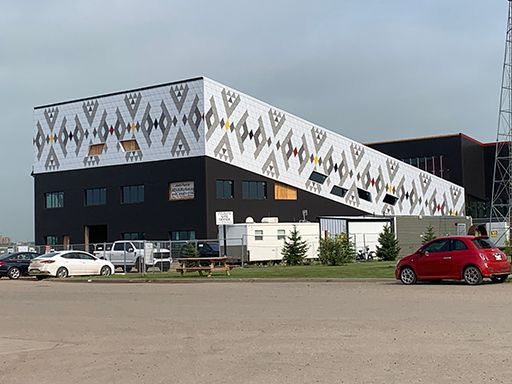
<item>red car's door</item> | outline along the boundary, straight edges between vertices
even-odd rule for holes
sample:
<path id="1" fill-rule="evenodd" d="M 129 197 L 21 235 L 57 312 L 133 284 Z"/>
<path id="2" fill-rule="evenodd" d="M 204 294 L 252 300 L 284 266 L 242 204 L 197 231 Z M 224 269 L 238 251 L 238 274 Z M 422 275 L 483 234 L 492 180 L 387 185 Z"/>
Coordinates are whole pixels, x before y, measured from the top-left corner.
<path id="1" fill-rule="evenodd" d="M 450 239 L 440 239 L 432 242 L 422 248 L 415 262 L 415 267 L 418 279 L 448 278 L 450 272 L 450 263 L 451 259 L 450 244 Z"/>
<path id="2" fill-rule="evenodd" d="M 449 261 L 448 268 L 449 277 L 453 279 L 462 279 L 462 270 L 467 261 L 471 256 L 471 252 L 468 248 L 464 241 L 457 239 L 451 239 L 451 250 L 450 254 L 451 258 Z"/>

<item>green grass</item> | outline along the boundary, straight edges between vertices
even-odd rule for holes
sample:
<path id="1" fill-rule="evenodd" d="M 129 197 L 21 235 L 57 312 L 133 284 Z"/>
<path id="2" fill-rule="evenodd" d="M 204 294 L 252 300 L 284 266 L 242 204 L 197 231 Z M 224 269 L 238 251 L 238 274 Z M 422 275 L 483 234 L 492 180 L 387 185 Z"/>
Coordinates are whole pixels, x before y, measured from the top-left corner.
<path id="1" fill-rule="evenodd" d="M 253 266 L 242 268 L 236 267 L 231 270 L 231 276 L 229 277 L 222 272 L 215 272 L 212 278 L 219 279 L 307 279 L 313 278 L 324 279 L 362 278 L 360 279 L 377 278 L 394 278 L 394 270 L 395 262 L 373 261 L 375 262 L 353 263 L 347 264 L 343 266 L 328 266 L 318 265 L 296 266 L 275 266 L 259 267 Z M 183 277 L 177 272 L 171 271 L 166 273 L 154 272 L 149 272 L 144 275 L 133 273 L 125 274 L 127 275 L 118 274 L 108 277 L 85 277 L 73 278 L 79 280 L 87 279 L 100 280 L 115 280 L 119 279 L 134 280 L 156 280 L 169 279 L 178 280 L 184 278 L 206 278 L 201 276 L 196 272 L 185 273 Z"/>

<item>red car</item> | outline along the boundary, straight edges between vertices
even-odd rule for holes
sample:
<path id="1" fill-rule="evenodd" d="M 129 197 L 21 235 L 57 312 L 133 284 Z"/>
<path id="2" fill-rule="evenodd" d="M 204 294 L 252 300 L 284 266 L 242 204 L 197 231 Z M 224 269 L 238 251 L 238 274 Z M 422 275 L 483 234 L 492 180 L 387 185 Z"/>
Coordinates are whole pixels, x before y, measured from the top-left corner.
<path id="1" fill-rule="evenodd" d="M 488 238 L 469 236 L 449 236 L 435 239 L 423 245 L 418 251 L 399 260 L 396 266 L 395 277 L 407 285 L 413 284 L 420 280 L 440 280 L 445 279 L 464 280 L 467 284 L 474 285 L 481 284 L 484 278 L 489 278 L 496 283 L 501 283 L 505 281 L 510 273 L 510 264 L 505 254 L 493 245 Z"/>

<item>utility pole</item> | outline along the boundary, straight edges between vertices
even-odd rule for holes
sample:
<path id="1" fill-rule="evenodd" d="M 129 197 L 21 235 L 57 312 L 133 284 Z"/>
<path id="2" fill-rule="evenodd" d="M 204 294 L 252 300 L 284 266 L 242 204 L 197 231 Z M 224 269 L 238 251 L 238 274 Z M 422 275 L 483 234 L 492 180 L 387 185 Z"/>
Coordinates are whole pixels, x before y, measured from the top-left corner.
<path id="1" fill-rule="evenodd" d="M 512 187 L 512 0 L 508 0 L 508 14 L 504 60 L 503 65 L 499 112 L 497 134 L 491 205 L 490 215 L 489 232 L 490 235 L 496 234 L 499 227 L 503 228 L 503 222 L 508 230 L 501 234 L 497 240 L 501 240 L 504 235 L 508 240 L 511 230 Z"/>

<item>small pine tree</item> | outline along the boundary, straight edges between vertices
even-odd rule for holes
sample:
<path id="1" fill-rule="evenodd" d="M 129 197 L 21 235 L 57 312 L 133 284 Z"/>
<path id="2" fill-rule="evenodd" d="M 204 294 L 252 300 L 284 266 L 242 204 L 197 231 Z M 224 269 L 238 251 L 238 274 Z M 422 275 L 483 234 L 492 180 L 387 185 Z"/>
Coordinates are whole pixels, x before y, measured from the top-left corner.
<path id="1" fill-rule="evenodd" d="M 352 262 L 354 260 L 356 252 L 353 244 L 349 236 L 345 232 L 332 237 L 327 237 L 324 239 L 320 239 L 319 254 L 319 259 L 322 264 L 334 266 L 335 265 L 342 265 L 348 262 Z"/>
<path id="2" fill-rule="evenodd" d="M 429 224 L 426 229 L 426 230 L 422 235 L 422 244 L 424 244 L 436 238 L 437 237 L 435 234 L 433 226 Z"/>
<path id="3" fill-rule="evenodd" d="M 378 239 L 379 245 L 376 247 L 377 249 L 376 255 L 379 259 L 388 261 L 395 260 L 399 254 L 400 248 L 398 245 L 398 241 L 395 237 L 395 234 L 391 231 L 391 226 L 387 225 L 383 228 L 383 232 L 380 233 Z"/>
<path id="4" fill-rule="evenodd" d="M 287 239 L 284 243 L 281 253 L 283 256 L 283 261 L 288 265 L 298 265 L 303 264 L 305 258 L 308 250 L 309 246 L 306 241 L 303 241 L 295 225 Z"/>
<path id="5" fill-rule="evenodd" d="M 199 256 L 199 253 L 194 243 L 193 242 L 189 242 L 184 245 L 183 246 L 180 253 L 181 253 L 182 257 L 190 258 L 194 258 Z"/>

